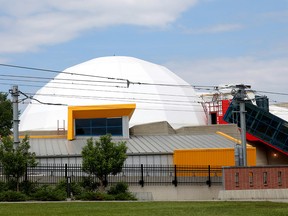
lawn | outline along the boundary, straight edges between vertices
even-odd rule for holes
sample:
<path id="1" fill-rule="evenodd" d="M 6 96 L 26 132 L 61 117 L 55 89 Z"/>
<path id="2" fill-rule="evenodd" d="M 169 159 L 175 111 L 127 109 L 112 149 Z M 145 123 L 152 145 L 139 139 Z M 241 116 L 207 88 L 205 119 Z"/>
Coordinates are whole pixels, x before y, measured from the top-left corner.
<path id="1" fill-rule="evenodd" d="M 58 202 L 36 203 L 0 203 L 0 215 L 11 216 L 17 215 L 42 216 L 46 215 L 49 216 L 63 215 L 72 216 L 76 215 L 86 216 L 90 215 L 105 216 L 123 216 L 155 216 L 153 215 L 162 216 L 183 216 L 211 216 L 251 216 L 249 215 L 257 216 L 261 215 L 270 216 L 288 216 L 288 203 L 260 202 L 220 202 L 214 201 L 216 202 Z"/>

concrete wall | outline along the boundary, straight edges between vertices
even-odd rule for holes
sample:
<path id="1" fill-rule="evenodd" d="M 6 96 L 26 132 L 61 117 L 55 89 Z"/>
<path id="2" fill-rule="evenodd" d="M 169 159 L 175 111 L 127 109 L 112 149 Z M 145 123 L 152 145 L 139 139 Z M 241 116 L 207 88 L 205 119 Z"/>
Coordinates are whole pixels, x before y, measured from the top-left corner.
<path id="1" fill-rule="evenodd" d="M 232 200 L 270 200 L 279 201 L 288 200 L 288 189 L 270 189 L 248 190 L 223 190 L 221 185 L 208 187 L 207 185 L 194 185 L 190 186 L 176 186 L 178 187 L 170 186 L 144 186 L 143 188 L 140 186 L 130 186 L 129 189 L 140 201 L 194 201 L 221 200 L 225 201 Z"/>
<path id="2" fill-rule="evenodd" d="M 223 190 L 219 192 L 219 197 L 218 195 L 219 200 L 280 200 L 287 200 L 288 198 L 288 189 L 264 189 L 260 190 Z"/>
<path id="3" fill-rule="evenodd" d="M 134 126 L 130 128 L 130 135 L 162 135 L 175 134 L 175 132 L 168 122 L 164 121 L 165 122 L 158 122 L 146 124 L 138 125 Z"/>
<path id="4" fill-rule="evenodd" d="M 172 186 L 143 186 L 145 187 L 137 186 L 130 186 L 129 189 L 133 194 L 135 194 L 139 201 L 140 200 L 145 200 L 164 201 L 168 201 L 203 200 L 213 200 L 218 199 L 218 197 L 219 191 L 223 188 L 220 185 L 208 187 L 205 183 L 205 185 L 199 185 L 179 186 L 175 187 L 171 185 Z"/>

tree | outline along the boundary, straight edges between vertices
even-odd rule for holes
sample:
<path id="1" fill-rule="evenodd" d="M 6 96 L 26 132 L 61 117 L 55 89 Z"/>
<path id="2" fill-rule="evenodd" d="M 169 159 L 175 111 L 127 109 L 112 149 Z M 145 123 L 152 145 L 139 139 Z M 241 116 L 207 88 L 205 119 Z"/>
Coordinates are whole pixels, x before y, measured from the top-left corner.
<path id="1" fill-rule="evenodd" d="M 123 164 L 127 157 L 126 152 L 127 151 L 126 142 L 122 141 L 122 142 L 115 143 L 111 141 L 112 139 L 110 134 L 99 137 L 100 140 L 93 142 L 93 139 L 91 138 L 87 140 L 87 145 L 83 147 L 82 152 L 82 167 L 83 171 L 87 172 L 87 173 L 95 175 L 100 181 L 100 190 L 103 191 L 107 184 L 107 176 L 110 174 L 116 175 L 118 173 L 122 171 Z"/>
<path id="2" fill-rule="evenodd" d="M 16 148 L 15 150 L 13 147 L 13 141 L 11 137 L 7 136 L 8 137 L 3 137 L 1 141 L 0 142 L 0 164 L 1 164 L 3 168 L 4 174 L 8 179 L 9 181 L 14 180 L 16 181 L 17 185 L 17 186 L 16 190 L 19 191 L 19 186 L 20 178 L 23 177 L 27 169 L 27 166 L 34 167 L 37 165 L 35 157 L 35 153 L 32 153 L 28 151 L 30 148 L 28 136 L 26 136 Z"/>
<path id="3" fill-rule="evenodd" d="M 7 136 L 11 134 L 11 129 L 13 124 L 12 119 L 13 121 L 13 113 L 12 102 L 8 99 L 7 98 L 8 94 L 6 94 L 0 93 L 0 137 L 3 136 Z"/>

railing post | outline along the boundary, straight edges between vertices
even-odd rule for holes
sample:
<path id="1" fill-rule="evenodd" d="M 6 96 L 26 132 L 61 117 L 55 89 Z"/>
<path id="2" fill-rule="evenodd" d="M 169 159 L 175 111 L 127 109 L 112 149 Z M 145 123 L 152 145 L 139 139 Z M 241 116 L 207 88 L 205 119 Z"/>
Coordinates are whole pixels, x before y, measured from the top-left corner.
<path id="1" fill-rule="evenodd" d="M 177 168 L 175 164 L 174 166 L 174 181 L 173 179 L 172 183 L 176 188 L 178 184 L 177 177 Z"/>
<path id="2" fill-rule="evenodd" d="M 143 164 L 141 164 L 141 180 L 139 180 L 139 185 L 140 183 L 141 187 L 144 187 L 144 171 Z"/>
<path id="3" fill-rule="evenodd" d="M 26 183 L 28 180 L 28 164 L 26 163 L 25 177 L 24 179 Z"/>
<path id="4" fill-rule="evenodd" d="M 67 178 L 68 174 L 68 167 L 66 162 L 65 167 L 65 178 Z"/>
<path id="5" fill-rule="evenodd" d="M 66 187 L 67 191 L 67 197 L 68 199 L 71 198 L 71 177 L 67 177 L 66 179 L 66 183 L 67 189 Z"/>
<path id="6" fill-rule="evenodd" d="M 208 165 L 208 179 L 206 183 L 210 188 L 211 186 L 211 172 L 210 165 Z"/>

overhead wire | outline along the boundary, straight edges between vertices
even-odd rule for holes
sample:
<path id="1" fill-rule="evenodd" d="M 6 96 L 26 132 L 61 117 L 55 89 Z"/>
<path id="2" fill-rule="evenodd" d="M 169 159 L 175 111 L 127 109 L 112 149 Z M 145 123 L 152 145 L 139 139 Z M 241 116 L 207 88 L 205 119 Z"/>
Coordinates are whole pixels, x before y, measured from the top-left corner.
<path id="1" fill-rule="evenodd" d="M 74 87 L 76 88 L 68 87 L 51 86 L 45 85 L 47 86 L 32 85 L 24 84 L 21 86 L 39 87 L 55 89 L 62 89 L 81 90 L 97 91 L 104 92 L 111 92 L 128 94 L 153 95 L 169 96 L 186 97 L 192 97 L 194 98 L 199 96 L 193 96 L 195 95 L 190 96 L 175 94 L 167 94 L 159 93 L 159 94 L 147 92 L 142 92 L 126 91 L 122 91 L 104 90 L 88 88 L 84 88 Z M 83 86 L 96 86 L 83 83 L 72 83 L 58 82 L 54 81 L 56 82 L 52 82 L 49 84 L 54 84 L 71 85 L 78 86 L 76 85 Z M 25 82 L 29 82 L 44 83 L 44 81 L 36 81 L 29 80 L 9 79 L 1 79 L 3 80 L 7 80 L 20 82 L 24 81 Z M 97 87 L 112 87 L 119 88 L 119 86 L 103 85 L 97 85 Z M 1 82 L 0 84 L 7 85 L 12 85 L 12 83 L 8 84 L 4 83 Z"/>
<path id="2" fill-rule="evenodd" d="M 47 69 L 33 67 L 23 66 L 7 64 L 1 64 L 0 62 L 0 66 L 15 68 L 29 70 L 33 70 L 45 72 L 52 73 L 59 73 L 73 75 L 89 77 L 93 77 L 98 78 L 108 79 L 119 80 L 126 81 L 126 79 L 120 78 L 110 77 L 106 76 L 102 76 L 86 74 L 82 74 L 71 72 L 66 71 L 62 71 Z"/>
<path id="3" fill-rule="evenodd" d="M 151 85 L 155 86 L 180 87 L 184 87 L 203 88 L 203 87 L 212 89 L 216 87 L 214 86 L 200 86 L 187 84 L 183 84 L 155 83 L 144 82 L 136 81 L 132 81 L 128 79 L 122 78 L 113 77 L 105 76 L 94 75 L 82 73 L 81 74 L 79 73 L 64 71 L 62 71 L 47 69 L 32 67 L 23 66 L 7 64 L 0 64 L 0 66 L 7 67 L 22 69 L 29 70 L 33 70 L 45 72 L 54 73 L 59 73 L 79 76 L 90 77 L 106 79 L 122 81 L 124 81 L 127 85 L 128 88 L 130 84 L 139 85 Z"/>
<path id="4" fill-rule="evenodd" d="M 87 99 L 107 100 L 122 101 L 130 102 L 133 101 L 137 101 L 140 103 L 144 103 L 161 104 L 172 105 L 179 106 L 177 105 L 187 106 L 191 106 L 191 103 L 199 104 L 201 102 L 197 101 L 187 101 L 167 100 L 156 99 L 146 98 L 135 98 L 111 97 L 91 96 L 78 95 L 60 94 L 49 94 L 39 93 L 35 94 L 31 93 L 25 93 L 28 95 L 34 95 L 50 97 L 61 97 L 68 98 Z"/>
<path id="5" fill-rule="evenodd" d="M 288 96 L 288 93 L 278 92 L 265 91 L 261 90 L 257 90 L 256 92 L 268 94 L 272 94 L 279 95 Z"/>
<path id="6" fill-rule="evenodd" d="M 149 110 L 164 111 L 181 111 L 188 112 L 197 113 L 197 112 L 201 113 L 203 112 L 202 110 L 196 111 L 198 110 L 186 109 L 169 109 L 171 108 L 166 109 L 162 108 L 163 109 L 159 108 L 152 108 L 154 107 L 149 108 L 145 107 L 146 108 L 142 107 L 137 107 L 137 110 Z M 32 102 L 23 102 L 20 104 L 30 104 L 37 105 L 41 105 L 43 104 Z"/>
<path id="7" fill-rule="evenodd" d="M 27 99 L 34 100 L 41 104 L 45 105 L 49 105 L 64 106 L 68 106 L 67 104 L 57 103 L 43 102 L 37 99 L 33 98 L 33 96 L 29 96 L 25 93 L 21 92 L 23 91 L 18 91 L 18 92 L 26 97 L 27 98 L 25 98 L 20 101 L 23 101 Z"/>
<path id="8" fill-rule="evenodd" d="M 131 81 L 127 79 L 114 77 L 93 75 L 89 74 L 82 74 L 66 71 L 62 71 L 47 69 L 31 67 L 15 65 L 7 64 L 0 64 L 0 66 L 20 69 L 41 71 L 43 72 L 69 74 L 69 75 L 78 76 L 99 78 L 104 79 L 109 79 L 105 80 L 72 79 L 56 78 L 58 77 L 51 78 L 35 76 L 14 75 L 8 74 L 10 75 L 4 74 L 0 75 L 1 77 L 18 78 L 22 78 L 22 80 L 16 79 L 1 79 L 6 80 L 22 82 L 35 82 L 42 83 L 45 81 L 38 81 L 41 80 L 53 80 L 52 83 L 68 85 L 83 85 L 88 86 L 93 84 L 87 84 L 90 83 L 97 82 L 113 84 L 122 84 L 127 85 L 128 88 L 130 84 L 139 85 L 163 86 L 172 87 L 191 87 L 198 90 L 213 90 L 217 89 L 217 86 L 213 86 L 203 85 L 204 86 L 196 85 L 183 85 L 164 83 L 159 83 L 139 82 Z M 61 90 L 62 89 L 80 90 L 99 91 L 108 91 L 106 90 L 88 89 L 74 88 L 70 88 L 61 86 Z M 275 92 L 267 91 L 258 91 L 256 92 L 288 96 L 288 93 Z M 173 94 L 161 94 L 163 96 L 169 96 L 188 97 L 186 96 Z M 103 87 L 114 87 L 121 88 L 121 86 L 101 85 L 96 85 Z M 132 92 L 135 94 L 146 94 L 153 95 L 153 93 L 137 92 Z M 25 84 L 24 86 L 37 87 L 42 87 L 44 86 L 30 85 Z M 45 88 L 60 88 L 56 86 L 47 86 L 46 84 Z M 72 83 L 58 82 L 56 81 L 68 81 Z M 131 92 L 127 92 L 123 91 L 120 93 L 133 93 Z M 120 91 L 115 91 L 109 90 L 109 92 L 118 92 Z M 173 102 L 185 102 L 183 101 L 177 101 L 173 100 Z M 198 97 L 196 96 L 187 96 L 189 97 Z M 0 84 L 7 85 L 6 83 L 2 83 Z M 167 103 L 172 101 L 166 100 Z M 129 99 L 138 100 L 133 98 Z M 155 103 L 155 99 L 150 99 L 153 100 Z M 115 81 L 109 81 L 111 80 L 117 80 Z M 159 96 L 160 94 L 154 94 Z M 148 98 L 144 100 L 149 100 Z M 87 82 L 89 83 L 82 83 Z M 199 101 L 196 102 L 199 103 Z"/>

